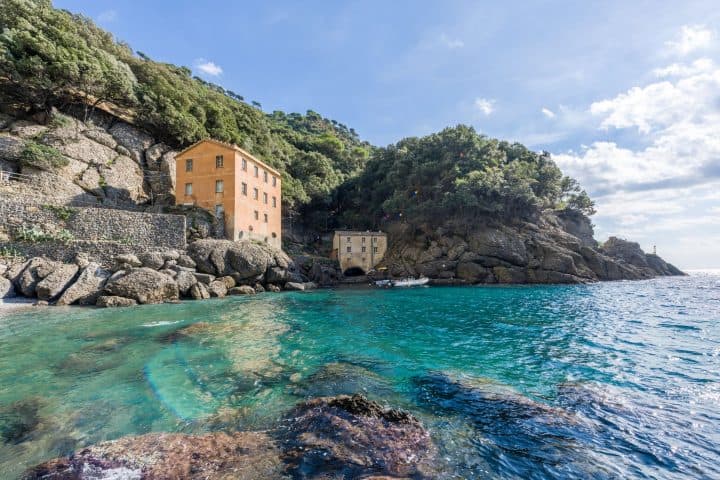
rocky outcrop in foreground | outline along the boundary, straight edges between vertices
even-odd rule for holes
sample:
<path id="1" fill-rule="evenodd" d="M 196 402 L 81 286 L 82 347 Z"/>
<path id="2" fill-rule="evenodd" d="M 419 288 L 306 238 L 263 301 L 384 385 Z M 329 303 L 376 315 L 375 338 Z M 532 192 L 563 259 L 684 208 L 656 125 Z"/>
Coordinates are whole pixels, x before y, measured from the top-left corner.
<path id="1" fill-rule="evenodd" d="M 281 251 L 264 244 L 249 241 L 233 242 L 222 240 L 200 240 L 191 244 L 187 252 L 172 250 L 134 254 L 117 254 L 112 265 L 102 266 L 80 254 L 72 265 L 37 256 L 25 262 L 11 265 L 0 265 L 0 299 L 20 295 L 59 305 L 95 305 L 103 307 L 116 307 L 179 301 L 180 298 L 195 299 L 253 294 L 266 291 L 278 292 L 282 290 L 308 290 L 317 287 L 298 271 L 291 259 Z"/>
<path id="2" fill-rule="evenodd" d="M 506 223 L 491 219 L 470 223 L 449 222 L 437 229 L 427 226 L 414 230 L 403 224 L 391 226 L 390 248 L 383 262 L 393 277 L 424 275 L 432 279 L 434 284 L 456 284 L 583 283 L 604 280 L 635 280 L 667 275 L 684 275 L 681 271 L 656 255 L 644 253 L 638 244 L 613 237 L 601 246 L 592 238 L 593 230 L 589 219 L 579 213 L 565 212 L 546 212 L 534 221 Z"/>
<path id="3" fill-rule="evenodd" d="M 371 478 L 375 476 L 422 478 L 434 477 L 433 466 L 437 460 L 437 450 L 420 422 L 407 412 L 385 408 L 359 395 L 316 399 L 299 405 L 287 415 L 278 429 L 268 432 L 211 433 L 202 435 L 168 434 L 153 434 L 123 438 L 82 449 L 69 456 L 48 461 L 27 471 L 23 478 L 27 480 L 43 479 L 74 480 L 107 478 L 189 480 L 284 478 Z"/>

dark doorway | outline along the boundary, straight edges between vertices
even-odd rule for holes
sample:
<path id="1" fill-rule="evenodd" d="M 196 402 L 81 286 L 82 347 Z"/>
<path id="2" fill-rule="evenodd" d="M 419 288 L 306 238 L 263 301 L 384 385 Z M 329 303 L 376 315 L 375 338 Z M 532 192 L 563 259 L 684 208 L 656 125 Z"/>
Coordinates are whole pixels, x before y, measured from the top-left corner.
<path id="1" fill-rule="evenodd" d="M 362 276 L 366 274 L 364 270 L 362 268 L 358 267 L 352 267 L 345 270 L 344 275 L 347 277 L 351 277 Z"/>

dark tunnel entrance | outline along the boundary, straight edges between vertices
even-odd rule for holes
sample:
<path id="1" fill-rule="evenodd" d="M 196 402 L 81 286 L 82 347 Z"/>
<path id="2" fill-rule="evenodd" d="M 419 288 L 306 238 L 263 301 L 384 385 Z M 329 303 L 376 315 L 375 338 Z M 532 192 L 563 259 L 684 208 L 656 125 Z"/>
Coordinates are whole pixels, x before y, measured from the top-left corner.
<path id="1" fill-rule="evenodd" d="M 344 276 L 349 277 L 353 277 L 366 275 L 366 273 L 362 268 L 358 267 L 352 267 L 345 270 L 344 275 Z"/>

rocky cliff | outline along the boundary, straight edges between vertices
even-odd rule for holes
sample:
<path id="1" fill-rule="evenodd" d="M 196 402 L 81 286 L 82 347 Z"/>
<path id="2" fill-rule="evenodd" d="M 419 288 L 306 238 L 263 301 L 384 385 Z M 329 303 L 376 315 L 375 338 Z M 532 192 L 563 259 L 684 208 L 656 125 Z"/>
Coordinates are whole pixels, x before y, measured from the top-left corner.
<path id="1" fill-rule="evenodd" d="M 0 195 L 22 201 L 26 200 L 53 205 L 100 206 L 154 212 L 183 214 L 188 217 L 187 240 L 220 236 L 223 228 L 210 213 L 196 208 L 174 207 L 175 181 L 175 151 L 165 144 L 157 141 L 145 131 L 102 111 L 96 111 L 85 121 L 54 109 L 49 114 L 43 113 L 31 115 L 0 113 L 0 171 L 5 173 L 0 179 Z"/>
<path id="2" fill-rule="evenodd" d="M 426 275 L 436 284 L 547 283 L 582 283 L 603 280 L 643 279 L 666 275 L 683 275 L 681 271 L 658 256 L 644 253 L 638 244 L 613 237 L 601 246 L 593 238 L 593 229 L 589 219 L 578 213 L 545 211 L 532 221 L 501 221 L 490 217 L 474 222 L 448 221 L 440 226 L 427 225 L 415 227 L 400 223 L 390 226 L 390 248 L 381 266 L 386 266 L 392 277 Z"/>
<path id="3" fill-rule="evenodd" d="M 172 203 L 174 191 L 175 152 L 165 144 L 157 142 L 144 131 L 102 112 L 95 112 L 87 123 L 54 110 L 51 114 L 38 114 L 23 118 L 0 113 L 0 169 L 17 174 L 12 180 L 26 180 L 5 186 L 6 192 L 10 185 L 16 192 L 90 203 L 113 203 L 130 206 L 148 203 Z"/>

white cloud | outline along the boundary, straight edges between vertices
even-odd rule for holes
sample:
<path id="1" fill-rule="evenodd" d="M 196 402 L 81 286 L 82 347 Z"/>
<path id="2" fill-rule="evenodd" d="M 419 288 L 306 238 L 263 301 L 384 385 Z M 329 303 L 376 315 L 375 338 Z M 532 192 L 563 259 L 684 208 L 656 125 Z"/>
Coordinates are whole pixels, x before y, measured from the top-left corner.
<path id="1" fill-rule="evenodd" d="M 208 75 L 214 76 L 218 76 L 223 73 L 223 69 L 218 65 L 211 61 L 206 60 L 201 58 L 196 60 L 195 65 L 196 69 Z"/>
<path id="2" fill-rule="evenodd" d="M 631 146 L 612 140 L 596 141 L 580 151 L 554 155 L 554 159 L 565 173 L 578 179 L 596 200 L 598 213 L 595 219 L 603 235 L 616 235 L 640 241 L 647 248 L 657 243 L 670 258 L 686 265 L 700 265 L 699 257 L 674 241 L 680 235 L 717 235 L 720 231 L 720 216 L 717 208 L 720 185 L 720 66 L 705 58 L 688 64 L 678 63 L 653 71 L 663 80 L 636 87 L 614 97 L 592 103 L 589 109 L 602 129 L 629 129 L 621 138 L 632 140 Z M 715 254 L 720 253 L 720 248 L 716 245 Z"/>
<path id="3" fill-rule="evenodd" d="M 465 43 L 461 39 L 457 38 L 451 38 L 446 33 L 442 33 L 439 38 L 441 44 L 450 49 L 456 49 L 464 47 Z"/>
<path id="4" fill-rule="evenodd" d="M 556 114 L 551 110 L 545 107 L 543 107 L 541 111 L 546 117 L 552 119 L 556 117 Z"/>
<path id="5" fill-rule="evenodd" d="M 702 25 L 686 25 L 682 27 L 678 36 L 675 40 L 666 42 L 666 46 L 672 54 L 686 55 L 696 50 L 707 47 L 713 42 L 715 35 L 713 31 Z"/>
<path id="6" fill-rule="evenodd" d="M 654 130 L 660 130 L 669 128 L 686 127 L 692 124 L 698 127 L 713 127 L 706 116 L 717 116 L 719 112 L 717 102 L 720 98 L 720 69 L 712 67 L 708 69 L 696 69 L 678 66 L 674 66 L 669 67 L 680 76 L 684 70 L 689 74 L 679 77 L 675 82 L 668 80 L 650 84 L 644 87 L 633 87 L 629 91 L 614 98 L 595 102 L 591 105 L 590 110 L 593 115 L 603 116 L 601 127 L 627 128 L 637 127 L 641 133 L 647 134 Z"/>
<path id="7" fill-rule="evenodd" d="M 495 108 L 494 109 L 495 100 L 491 99 L 481 98 L 480 97 L 475 99 L 474 104 L 475 108 L 479 111 L 486 116 L 490 115 L 494 112 Z"/>
<path id="8" fill-rule="evenodd" d="M 100 23 L 109 23 L 114 22 L 117 18 L 118 15 L 116 10 L 108 10 L 100 13 L 97 17 L 97 21 Z"/>
<path id="9" fill-rule="evenodd" d="M 708 72 L 714 69 L 715 66 L 713 61 L 708 58 L 701 58 L 696 60 L 689 65 L 677 63 L 672 64 L 666 67 L 654 69 L 653 72 L 655 76 L 661 78 L 689 76 L 704 72 Z"/>

